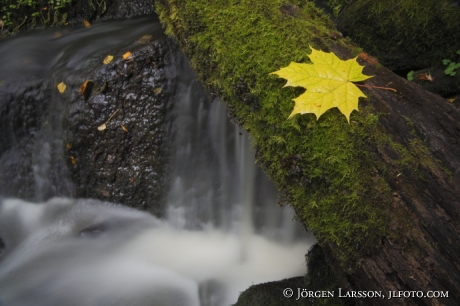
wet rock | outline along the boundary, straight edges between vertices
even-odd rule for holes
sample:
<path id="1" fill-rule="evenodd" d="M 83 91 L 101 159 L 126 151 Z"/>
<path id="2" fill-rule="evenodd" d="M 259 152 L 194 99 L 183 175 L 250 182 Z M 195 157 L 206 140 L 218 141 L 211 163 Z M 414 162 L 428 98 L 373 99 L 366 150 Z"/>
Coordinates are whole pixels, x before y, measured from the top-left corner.
<path id="1" fill-rule="evenodd" d="M 338 288 L 342 288 L 343 292 L 350 290 L 350 286 L 344 275 L 340 273 L 340 266 L 332 264 L 331 256 L 316 243 L 309 251 L 307 255 L 307 264 L 309 273 L 304 277 L 295 277 L 277 281 L 254 285 L 241 293 L 235 306 L 258 306 L 309 305 L 316 305 L 335 306 L 342 305 L 355 306 L 354 299 L 345 298 L 339 299 L 339 293 Z M 284 295 L 293 294 L 289 298 Z"/>
<path id="2" fill-rule="evenodd" d="M 99 88 L 106 86 L 105 95 L 95 91 L 84 103 L 84 98 L 77 96 L 71 102 L 71 112 L 67 120 L 67 141 L 71 148 L 67 151 L 67 155 L 76 157 L 76 164 L 68 163 L 71 170 L 71 175 L 76 184 L 75 196 L 104 199 L 151 211 L 161 215 L 162 208 L 160 204 L 164 187 L 165 169 L 167 161 L 165 121 L 168 97 L 170 93 L 166 79 L 164 68 L 167 54 L 163 45 L 166 41 L 156 41 L 138 46 L 136 50 L 131 50 L 133 55 L 129 60 L 117 59 L 106 65 L 100 65 L 96 70 L 94 81 Z M 104 124 L 106 128 L 101 131 L 97 128 Z M 157 89 L 162 87 L 161 94 Z"/>
<path id="3" fill-rule="evenodd" d="M 22 194 L 24 198 L 30 198 L 33 194 L 33 188 L 28 188 L 25 186 L 31 186 L 33 181 L 33 173 L 27 170 L 31 168 L 30 154 L 34 149 L 33 141 L 33 137 L 39 129 L 40 121 L 47 109 L 35 107 L 36 103 L 42 98 L 42 94 L 40 90 L 36 90 L 41 84 L 32 82 L 27 85 L 23 83 L 23 89 L 18 89 L 14 80 L 11 81 L 3 83 L 0 89 L 0 124 L 0 128 L 2 132 L 0 139 L 0 193 L 4 196 L 10 196 L 18 193 Z M 17 101 L 21 101 L 21 103 L 14 103 Z"/>
<path id="4" fill-rule="evenodd" d="M 168 83 L 174 73 L 167 75 L 169 70 L 167 41 L 154 15 L 144 18 L 137 18 L 113 23 L 109 22 L 80 31 L 76 29 L 66 31 L 61 39 L 54 39 L 49 30 L 7 38 L 1 48 L 0 65 L 0 125 L 2 132 L 0 139 L 0 195 L 8 197 L 16 197 L 33 201 L 43 201 L 55 196 L 78 197 L 92 197 L 121 203 L 161 214 L 161 202 L 167 162 L 167 146 L 165 142 L 165 123 L 166 103 L 171 93 Z M 59 92 L 55 86 L 63 81 L 66 85 L 65 92 Z M 115 56 L 111 63 L 104 64 L 103 60 L 109 54 Z M 149 34 L 153 39 L 142 43 L 137 40 Z M 128 51 L 133 52 L 130 58 L 123 60 L 121 55 Z"/>
<path id="5" fill-rule="evenodd" d="M 414 77 L 413 81 L 421 86 L 425 89 L 440 95 L 447 98 L 454 97 L 460 95 L 460 73 L 456 73 L 454 76 L 448 75 L 444 72 L 445 67 L 440 67 L 436 68 L 428 68 L 420 70 L 414 72 Z M 434 78 L 433 82 L 421 79 L 418 77 L 426 74 L 430 74 Z"/>
<path id="6" fill-rule="evenodd" d="M 296 277 L 279 281 L 260 284 L 252 286 L 240 294 L 237 303 L 232 306 L 273 306 L 296 305 L 313 305 L 309 299 L 299 299 L 297 302 L 298 288 L 304 289 L 305 287 L 304 277 Z M 291 298 L 287 298 L 283 295 L 284 291 L 289 288 L 292 289 L 294 294 Z"/>

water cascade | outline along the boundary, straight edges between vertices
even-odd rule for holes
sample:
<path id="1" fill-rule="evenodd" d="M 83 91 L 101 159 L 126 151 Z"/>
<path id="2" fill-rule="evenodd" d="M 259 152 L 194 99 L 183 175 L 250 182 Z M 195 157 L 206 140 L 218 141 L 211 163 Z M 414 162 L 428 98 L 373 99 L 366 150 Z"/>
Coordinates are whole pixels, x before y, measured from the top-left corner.
<path id="1" fill-rule="evenodd" d="M 87 199 L 73 200 L 73 184 L 64 158 L 65 134 L 62 122 L 70 107 L 52 84 L 47 105 L 38 107 L 28 104 L 28 94 L 18 94 L 21 90 L 39 82 L 54 84 L 59 80 L 84 79 L 92 65 L 80 66 L 82 62 L 90 63 L 117 49 L 122 49 L 146 33 L 162 36 L 159 24 L 150 17 L 119 22 L 101 23 L 89 29 L 74 30 L 62 38 L 52 38 L 52 30 L 30 32 L 0 42 L 0 108 L 14 110 L 21 102 L 24 107 L 36 107 L 37 118 L 14 118 L 15 111 L 6 112 L 10 118 L 3 118 L 0 146 L 0 196 L 7 198 L 21 198 L 45 204 L 33 204 L 20 200 L 4 200 L 0 208 L 0 303 L 14 301 L 27 305 L 110 305 L 129 305 L 121 299 L 132 297 L 138 305 L 149 305 L 154 301 L 160 305 L 219 306 L 235 304 L 239 294 L 251 285 L 305 274 L 304 255 L 315 239 L 304 232 L 298 223 L 292 221 L 294 214 L 289 208 L 276 206 L 278 191 L 257 167 L 248 137 L 238 126 L 230 122 L 224 105 L 216 98 L 212 102 L 178 50 L 170 50 L 171 67 L 166 67 L 170 89 L 170 98 L 167 116 L 169 157 L 165 211 L 162 217 L 158 218 L 124 207 Z M 25 134 L 25 125 L 32 125 L 33 133 Z M 32 91 L 36 97 L 46 94 Z M 156 296 L 154 288 L 163 288 Z"/>

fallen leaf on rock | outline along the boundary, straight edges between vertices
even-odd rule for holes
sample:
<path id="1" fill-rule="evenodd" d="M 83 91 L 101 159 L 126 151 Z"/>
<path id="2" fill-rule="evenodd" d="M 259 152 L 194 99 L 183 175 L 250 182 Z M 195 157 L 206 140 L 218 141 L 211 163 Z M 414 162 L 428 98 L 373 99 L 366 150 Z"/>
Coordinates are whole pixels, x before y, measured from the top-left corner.
<path id="1" fill-rule="evenodd" d="M 83 22 L 85 26 L 86 27 L 90 27 L 91 25 L 88 20 L 84 19 L 86 20 L 83 20 Z"/>
<path id="2" fill-rule="evenodd" d="M 132 53 L 128 51 L 128 53 L 127 51 L 124 55 L 123 53 L 123 59 L 125 60 L 129 59 L 132 55 Z"/>
<path id="3" fill-rule="evenodd" d="M 126 132 L 128 132 L 128 129 L 123 125 L 121 125 L 121 128 Z"/>
<path id="4" fill-rule="evenodd" d="M 109 192 L 108 192 L 104 190 L 97 189 L 97 191 L 99 191 L 102 195 L 106 197 L 110 197 L 110 196 Z"/>
<path id="5" fill-rule="evenodd" d="M 66 149 L 69 150 L 71 149 L 71 145 L 67 143 L 66 145 Z"/>
<path id="6" fill-rule="evenodd" d="M 103 61 L 104 64 L 108 64 L 112 61 L 114 57 L 111 55 L 107 55 Z"/>
<path id="7" fill-rule="evenodd" d="M 71 162 L 71 163 L 75 165 L 77 163 L 76 159 L 72 156 L 70 156 Z"/>
<path id="8" fill-rule="evenodd" d="M 154 94 L 157 95 L 161 93 L 162 92 L 162 88 L 160 87 L 158 87 L 154 89 Z"/>
<path id="9" fill-rule="evenodd" d="M 418 75 L 417 79 L 418 78 L 420 80 L 424 80 L 432 82 L 434 81 L 434 76 L 433 78 L 429 72 L 424 74 Z"/>
<path id="10" fill-rule="evenodd" d="M 66 86 L 64 83 L 65 82 L 62 82 L 58 84 L 57 87 L 59 91 L 61 94 L 65 92 Z"/>
<path id="11" fill-rule="evenodd" d="M 100 131 L 104 131 L 107 127 L 107 125 L 111 119 L 115 116 L 116 113 L 118 113 L 119 109 L 115 111 L 104 124 L 100 125 L 97 129 Z"/>
<path id="12" fill-rule="evenodd" d="M 146 44 L 152 41 L 152 35 L 145 35 L 141 37 L 138 42 L 141 44 Z"/>
<path id="13" fill-rule="evenodd" d="M 455 98 L 448 98 L 447 100 L 452 103 L 457 99 Z"/>
<path id="14" fill-rule="evenodd" d="M 88 98 L 94 83 L 90 80 L 86 80 L 80 87 L 79 89 L 79 93 L 86 99 Z"/>
<path id="15" fill-rule="evenodd" d="M 100 89 L 100 93 L 105 94 L 108 88 L 108 84 L 109 83 L 105 82 L 104 83 Z"/>

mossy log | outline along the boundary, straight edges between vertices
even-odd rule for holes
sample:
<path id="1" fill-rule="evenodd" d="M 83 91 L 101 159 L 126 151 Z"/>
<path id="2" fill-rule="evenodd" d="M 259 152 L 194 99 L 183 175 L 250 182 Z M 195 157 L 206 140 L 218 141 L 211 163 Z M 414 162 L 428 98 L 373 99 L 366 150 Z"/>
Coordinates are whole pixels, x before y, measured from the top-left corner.
<path id="1" fill-rule="evenodd" d="M 202 81 L 213 95 L 219 96 L 229 107 L 230 114 L 252 137 L 258 163 L 284 193 L 287 202 L 295 209 L 298 219 L 315 234 L 329 261 L 349 284 L 337 284 L 351 290 L 381 290 L 387 297 L 390 291 L 410 290 L 421 291 L 448 291 L 449 298 L 431 299 L 414 297 L 394 299 L 356 299 L 356 305 L 460 305 L 460 111 L 453 104 L 413 83 L 399 77 L 367 56 L 357 57 L 367 75 L 375 75 L 364 84 L 395 88 L 396 92 L 378 89 L 363 88 L 368 98 L 360 101 L 360 111 L 351 113 L 351 124 L 335 108 L 327 112 L 318 120 L 313 114 L 295 116 L 288 120 L 293 104 L 292 99 L 304 90 L 297 88 L 282 88 L 285 81 L 268 74 L 293 62 L 307 62 L 309 46 L 336 54 L 343 59 L 355 58 L 361 50 L 352 41 L 337 34 L 333 24 L 311 1 L 251 0 L 197 0 L 191 1 L 161 0 L 156 3 L 157 12 L 168 34 L 174 35 Z"/>

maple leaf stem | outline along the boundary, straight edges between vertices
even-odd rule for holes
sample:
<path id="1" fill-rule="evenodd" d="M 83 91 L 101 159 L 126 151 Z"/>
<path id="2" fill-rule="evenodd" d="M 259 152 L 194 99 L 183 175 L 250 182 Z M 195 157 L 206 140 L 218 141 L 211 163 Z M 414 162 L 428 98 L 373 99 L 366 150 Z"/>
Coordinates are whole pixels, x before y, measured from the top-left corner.
<path id="1" fill-rule="evenodd" d="M 385 87 L 378 86 L 368 85 L 360 84 L 356 84 L 354 85 L 368 88 L 375 88 L 379 89 L 390 90 L 396 92 L 397 92 L 397 90 L 393 88 Z"/>

